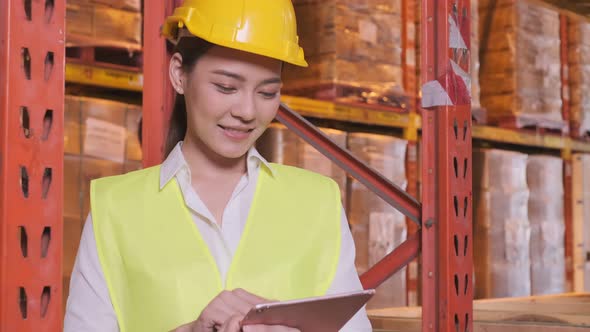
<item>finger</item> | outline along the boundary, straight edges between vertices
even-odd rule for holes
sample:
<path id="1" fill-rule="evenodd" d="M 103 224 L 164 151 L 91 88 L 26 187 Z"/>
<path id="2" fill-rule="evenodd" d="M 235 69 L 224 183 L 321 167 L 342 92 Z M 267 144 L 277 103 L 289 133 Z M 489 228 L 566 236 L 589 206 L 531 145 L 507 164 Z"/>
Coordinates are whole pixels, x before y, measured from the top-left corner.
<path id="1" fill-rule="evenodd" d="M 240 327 L 241 321 L 244 317 L 241 315 L 234 315 L 223 324 L 220 329 L 219 332 L 240 332 L 241 328 Z"/>
<path id="2" fill-rule="evenodd" d="M 214 326 L 220 326 L 232 316 L 233 311 L 225 307 L 225 305 L 220 301 L 216 301 L 208 305 L 203 311 L 200 317 L 204 324 L 210 328 Z"/>
<path id="3" fill-rule="evenodd" d="M 284 326 L 272 325 L 248 325 L 243 327 L 243 332 L 301 332 L 298 329 Z"/>
<path id="4" fill-rule="evenodd" d="M 252 305 L 260 304 L 269 302 L 270 301 L 266 299 L 246 291 L 246 290 L 239 288 L 238 289 L 234 289 L 232 292 L 238 296 Z"/>
<path id="5" fill-rule="evenodd" d="M 253 306 L 253 304 L 245 300 L 239 296 L 232 292 L 228 292 L 219 297 L 222 302 L 223 300 L 224 308 L 230 311 L 230 316 L 237 314 L 246 315 L 250 310 Z"/>

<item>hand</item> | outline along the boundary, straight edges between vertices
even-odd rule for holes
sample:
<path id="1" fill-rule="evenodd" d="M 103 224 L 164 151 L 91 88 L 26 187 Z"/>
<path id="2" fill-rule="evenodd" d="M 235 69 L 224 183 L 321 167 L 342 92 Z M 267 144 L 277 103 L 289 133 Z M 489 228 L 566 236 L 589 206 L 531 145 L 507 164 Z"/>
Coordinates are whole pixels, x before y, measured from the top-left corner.
<path id="1" fill-rule="evenodd" d="M 213 332 L 219 329 L 219 332 L 240 332 L 239 324 L 243 318 L 253 306 L 267 302 L 267 300 L 241 289 L 236 289 L 231 291 L 224 291 L 218 294 L 204 309 L 197 320 L 189 324 L 190 328 L 190 332 Z"/>
<path id="2" fill-rule="evenodd" d="M 231 317 L 217 330 L 213 331 L 220 332 L 241 332 L 240 325 L 242 318 L 243 320 L 243 315 L 235 315 Z"/>
<path id="3" fill-rule="evenodd" d="M 283 326 L 279 326 L 273 325 L 274 326 L 264 325 L 249 325 L 243 327 L 243 332 L 302 332 L 296 328 L 292 328 Z"/>

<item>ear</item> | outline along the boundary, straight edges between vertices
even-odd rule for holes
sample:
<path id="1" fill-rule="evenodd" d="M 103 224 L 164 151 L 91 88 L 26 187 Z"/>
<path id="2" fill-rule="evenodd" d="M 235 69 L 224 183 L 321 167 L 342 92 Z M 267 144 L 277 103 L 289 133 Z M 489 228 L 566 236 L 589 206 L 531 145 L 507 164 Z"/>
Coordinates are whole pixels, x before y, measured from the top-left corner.
<path id="1" fill-rule="evenodd" d="M 182 64 L 182 56 L 178 53 L 174 53 L 171 58 L 169 64 L 169 75 L 170 81 L 175 91 L 179 94 L 184 94 L 185 75 Z"/>

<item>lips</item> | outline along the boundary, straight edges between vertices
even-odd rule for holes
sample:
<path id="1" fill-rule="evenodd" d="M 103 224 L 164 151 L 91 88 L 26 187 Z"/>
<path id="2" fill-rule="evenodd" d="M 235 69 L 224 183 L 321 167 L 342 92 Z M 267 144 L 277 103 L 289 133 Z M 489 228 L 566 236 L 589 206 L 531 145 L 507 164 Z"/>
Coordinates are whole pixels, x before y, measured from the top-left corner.
<path id="1" fill-rule="evenodd" d="M 254 129 L 255 128 L 239 127 L 235 127 L 218 125 L 223 131 L 226 136 L 232 139 L 240 140 L 248 138 L 250 134 Z"/>

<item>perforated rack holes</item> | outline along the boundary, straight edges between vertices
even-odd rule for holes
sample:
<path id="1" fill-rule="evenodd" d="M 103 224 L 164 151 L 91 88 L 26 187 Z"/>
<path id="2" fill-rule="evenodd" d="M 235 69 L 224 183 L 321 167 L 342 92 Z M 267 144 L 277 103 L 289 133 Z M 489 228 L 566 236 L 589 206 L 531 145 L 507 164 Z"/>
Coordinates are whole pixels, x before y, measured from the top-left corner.
<path id="1" fill-rule="evenodd" d="M 44 80 L 48 82 L 50 78 L 53 70 L 54 64 L 54 53 L 52 52 L 47 52 L 44 62 Z"/>
<path id="2" fill-rule="evenodd" d="M 24 73 L 27 80 L 31 80 L 31 57 L 28 48 L 22 48 L 21 51 L 22 60 Z"/>
<path id="3" fill-rule="evenodd" d="M 46 23 L 50 23 L 53 15 L 54 9 L 54 0 L 46 0 L 45 3 L 45 21 Z"/>
<path id="4" fill-rule="evenodd" d="M 20 183 L 23 195 L 27 199 L 29 195 L 29 178 L 27 170 L 25 166 L 20 166 L 21 171 L 20 178 Z"/>
<path id="5" fill-rule="evenodd" d="M 52 180 L 52 168 L 45 168 L 44 170 L 42 182 L 42 199 L 46 199 L 50 189 Z"/>
<path id="6" fill-rule="evenodd" d="M 26 17 L 27 20 L 30 21 L 32 20 L 32 0 L 23 0 L 23 4 L 24 10 Z"/>
<path id="7" fill-rule="evenodd" d="M 30 125 L 30 118 L 28 108 L 25 106 L 21 106 L 20 109 L 20 124 L 24 134 L 25 138 L 30 138 L 31 134 Z"/>
<path id="8" fill-rule="evenodd" d="M 51 227 L 45 227 L 42 234 L 41 241 L 41 256 L 42 258 L 46 258 L 49 248 L 51 241 Z"/>
<path id="9" fill-rule="evenodd" d="M 27 311 L 28 303 L 26 291 L 24 287 L 19 287 L 19 296 L 18 301 L 22 319 L 26 319 L 27 317 Z"/>
<path id="10" fill-rule="evenodd" d="M 52 127 L 53 123 L 53 110 L 49 109 L 45 111 L 45 114 L 43 120 L 43 129 L 42 140 L 47 140 L 51 132 Z"/>
<path id="11" fill-rule="evenodd" d="M 26 230 L 27 229 L 23 226 L 19 226 L 19 234 L 21 253 L 24 259 L 28 256 L 28 238 Z"/>
<path id="12" fill-rule="evenodd" d="M 51 299 L 51 287 L 46 285 L 43 289 L 41 297 L 41 318 L 45 318 Z"/>

